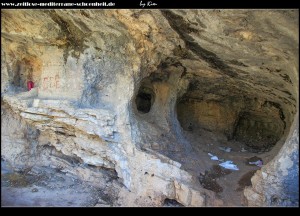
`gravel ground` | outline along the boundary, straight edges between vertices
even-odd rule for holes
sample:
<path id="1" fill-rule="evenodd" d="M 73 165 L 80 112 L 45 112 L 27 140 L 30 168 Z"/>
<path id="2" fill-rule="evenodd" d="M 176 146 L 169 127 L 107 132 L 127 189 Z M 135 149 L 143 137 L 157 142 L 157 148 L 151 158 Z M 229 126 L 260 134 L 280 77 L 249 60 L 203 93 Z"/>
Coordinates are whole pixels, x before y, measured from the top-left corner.
<path id="1" fill-rule="evenodd" d="M 14 207 L 19 207 L 23 206 L 32 207 L 34 206 L 39 207 L 45 206 L 46 207 L 52 206 L 63 207 L 63 206 L 70 207 L 90 207 L 94 206 L 99 207 L 107 207 L 112 206 L 112 202 L 110 196 L 105 191 L 85 183 L 78 179 L 52 168 L 40 168 L 39 171 L 15 172 L 11 171 L 6 165 L 4 161 L 1 161 L 1 206 Z"/>

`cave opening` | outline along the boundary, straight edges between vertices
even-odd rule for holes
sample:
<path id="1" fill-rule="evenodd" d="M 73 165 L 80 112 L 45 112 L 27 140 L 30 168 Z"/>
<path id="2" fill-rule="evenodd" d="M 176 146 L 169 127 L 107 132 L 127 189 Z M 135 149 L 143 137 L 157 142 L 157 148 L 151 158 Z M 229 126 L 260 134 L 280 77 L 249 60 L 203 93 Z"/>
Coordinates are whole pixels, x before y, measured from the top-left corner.
<path id="1" fill-rule="evenodd" d="M 41 61 L 34 56 L 27 56 L 20 60 L 18 60 L 14 61 L 12 65 L 11 84 L 15 89 L 16 90 L 21 92 L 28 91 L 31 89 L 39 86 L 41 81 L 41 65 L 42 65 Z"/>
<path id="2" fill-rule="evenodd" d="M 214 191 L 222 197 L 225 194 L 224 200 L 229 203 L 240 203 L 239 194 L 248 184 L 239 184 L 247 175 L 247 181 L 249 181 L 256 171 L 275 157 L 278 153 L 284 142 L 285 133 L 288 128 L 286 117 L 289 113 L 284 113 L 280 105 L 267 99 L 254 94 L 245 95 L 244 93 L 217 94 L 220 92 L 212 92 L 208 93 L 202 90 L 209 87 L 203 83 L 192 86 L 190 84 L 186 91 L 177 98 L 175 109 L 176 116 L 183 135 L 191 146 L 192 150 L 185 160 L 181 161 L 185 170 L 198 177 L 199 182 L 204 188 Z M 234 170 L 220 166 L 223 162 L 231 161 L 238 169 Z M 226 173 L 226 170 L 231 170 L 230 174 Z M 224 89 L 220 88 L 224 93 Z"/>
<path id="3" fill-rule="evenodd" d="M 239 105 L 235 107 L 230 105 L 231 101 L 224 100 L 220 101 L 199 99 L 190 97 L 188 93 L 182 96 L 177 102 L 176 107 L 177 117 L 182 128 L 190 136 L 203 137 L 209 133 L 214 136 L 216 141 L 223 142 L 238 142 L 242 146 L 251 152 L 269 152 L 281 138 L 283 136 L 285 128 L 285 122 L 282 118 L 282 110 L 274 106 L 267 105 L 268 101 L 258 108 L 256 108 L 258 102 L 253 101 L 251 105 L 245 105 L 243 101 L 237 102 L 232 102 Z"/>
<path id="4" fill-rule="evenodd" d="M 234 80 L 218 82 L 205 77 L 194 75 L 188 75 L 182 76 L 180 69 L 172 66 L 151 74 L 142 80 L 136 90 L 132 103 L 137 125 L 141 132 L 139 147 L 144 151 L 163 155 L 181 164 L 181 168 L 191 174 L 199 186 L 215 193 L 228 205 L 242 204 L 241 196 L 245 187 L 251 185 L 251 179 L 254 174 L 276 156 L 284 143 L 290 124 L 290 114 L 288 110 L 280 100 L 263 95 L 249 89 L 244 89 L 243 84 Z M 220 164 L 231 161 L 235 167 L 235 171 L 224 167 Z"/>
<path id="5" fill-rule="evenodd" d="M 241 113 L 236 125 L 235 129 L 233 133 L 233 138 L 238 141 L 244 143 L 253 151 L 270 151 L 280 139 L 284 132 L 284 122 L 280 118 L 276 118 L 272 116 L 264 115 L 259 115 L 255 113 L 247 112 Z"/>
<path id="6" fill-rule="evenodd" d="M 137 94 L 135 100 L 136 107 L 139 113 L 144 114 L 149 113 L 154 102 L 155 96 L 153 89 L 153 88 L 150 82 L 146 82 L 148 81 L 146 80 L 143 82 L 142 82 Z"/>

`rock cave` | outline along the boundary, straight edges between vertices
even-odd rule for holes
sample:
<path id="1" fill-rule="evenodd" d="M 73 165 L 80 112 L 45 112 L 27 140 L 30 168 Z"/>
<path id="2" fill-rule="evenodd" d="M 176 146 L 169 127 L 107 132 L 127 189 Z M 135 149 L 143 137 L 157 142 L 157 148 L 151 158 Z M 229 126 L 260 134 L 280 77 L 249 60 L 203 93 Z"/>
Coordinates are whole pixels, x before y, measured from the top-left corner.
<path id="1" fill-rule="evenodd" d="M 299 23 L 299 10 L 203 10 L 142 10 L 135 9 L 95 10 L 61 10 L 57 9 L 27 10 L 1 10 L 1 206 L 91 206 L 95 207 L 142 206 L 166 207 L 279 206 L 291 207 L 299 205 Z M 34 82 L 34 86 L 27 88 L 28 81 Z"/>
<path id="2" fill-rule="evenodd" d="M 141 85 L 138 91 L 138 93 L 135 100 L 137 109 L 140 113 L 149 113 L 153 104 L 155 97 L 151 83 L 147 83 L 145 80 Z"/>

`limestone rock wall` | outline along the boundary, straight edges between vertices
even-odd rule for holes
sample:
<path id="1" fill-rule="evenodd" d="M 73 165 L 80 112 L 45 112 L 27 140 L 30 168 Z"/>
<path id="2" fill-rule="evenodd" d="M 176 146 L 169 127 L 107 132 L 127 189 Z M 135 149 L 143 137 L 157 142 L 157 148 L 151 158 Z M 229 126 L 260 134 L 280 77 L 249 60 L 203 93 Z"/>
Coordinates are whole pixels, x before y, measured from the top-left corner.
<path id="1" fill-rule="evenodd" d="M 298 122 L 296 121 L 290 133 L 290 135 L 286 142 L 286 144 L 281 150 L 277 156 L 268 165 L 257 172 L 255 176 L 251 179 L 253 186 L 245 189 L 244 193 L 247 198 L 249 206 L 299 206 L 299 189 L 299 177 L 299 154 L 297 153 L 299 150 L 299 137 Z"/>
<path id="2" fill-rule="evenodd" d="M 243 127 L 236 129 L 243 113 L 252 113 L 262 125 L 278 121 L 277 141 L 284 145 L 277 157 L 264 168 L 273 180 L 264 177 L 263 170 L 252 179 L 253 187 L 244 190 L 249 205 L 297 205 L 296 196 L 290 194 L 286 203 L 279 198 L 300 187 L 294 181 L 298 174 L 297 169 L 299 140 L 295 131 L 299 128 L 295 116 L 298 111 L 299 41 L 299 18 L 296 10 L 135 10 L 57 10 L 1 10 L 1 117 L 1 157 L 17 169 L 24 169 L 36 166 L 53 166 L 74 174 L 94 184 L 102 184 L 101 179 L 115 178 L 119 194 L 118 202 L 125 206 L 160 206 L 166 198 L 175 199 L 185 206 L 217 206 L 223 204 L 213 192 L 203 188 L 196 177 L 184 169 L 182 152 L 191 152 L 191 146 L 181 133 L 191 124 L 197 128 L 205 128 L 217 133 L 222 133 L 231 140 L 237 132 L 241 140 L 250 138 L 243 134 Z M 268 125 L 254 131 L 267 135 Z M 27 83 L 31 79 L 35 85 L 31 91 L 27 91 Z M 284 177 L 275 175 L 278 169 L 285 173 Z M 274 186 L 266 188 L 267 183 Z"/>

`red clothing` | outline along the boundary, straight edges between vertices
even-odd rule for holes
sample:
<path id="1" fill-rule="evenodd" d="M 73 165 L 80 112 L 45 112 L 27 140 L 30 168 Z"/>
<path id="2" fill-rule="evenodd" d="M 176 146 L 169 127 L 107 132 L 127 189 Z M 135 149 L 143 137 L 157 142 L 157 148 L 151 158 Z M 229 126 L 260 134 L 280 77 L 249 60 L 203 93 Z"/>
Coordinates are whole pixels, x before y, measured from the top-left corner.
<path id="1" fill-rule="evenodd" d="M 34 89 L 34 83 L 32 81 L 28 81 L 27 83 L 28 91 L 30 91 L 33 87 Z"/>

